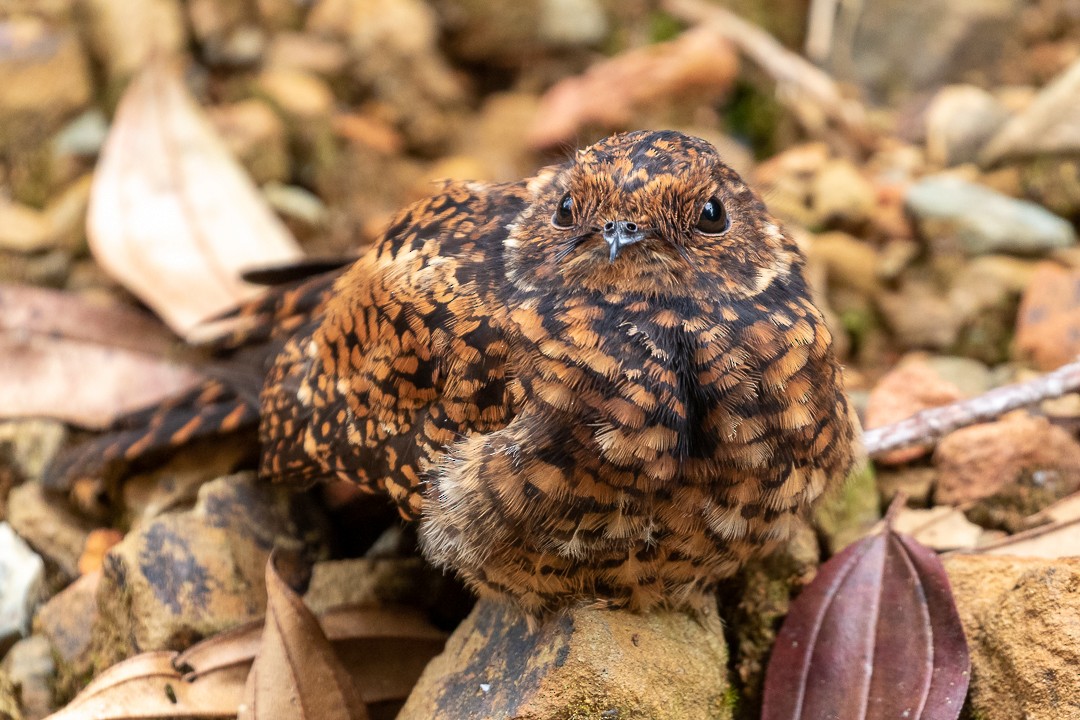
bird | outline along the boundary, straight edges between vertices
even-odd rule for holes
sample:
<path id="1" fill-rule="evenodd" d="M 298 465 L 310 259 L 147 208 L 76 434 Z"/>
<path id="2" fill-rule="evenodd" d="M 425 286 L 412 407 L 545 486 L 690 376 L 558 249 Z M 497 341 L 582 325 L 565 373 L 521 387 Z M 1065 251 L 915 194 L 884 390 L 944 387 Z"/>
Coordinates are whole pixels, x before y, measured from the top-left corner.
<path id="1" fill-rule="evenodd" d="M 804 254 L 758 197 L 707 141 L 674 131 L 637 131 L 612 135 L 517 183 L 450 181 L 397 214 L 375 244 L 354 262 L 271 293 L 236 312 L 248 325 L 221 341 L 220 348 L 262 347 L 261 387 L 240 392 L 221 379 L 177 402 L 141 416 L 110 454 L 134 456 L 153 445 L 176 446 L 207 433 L 258 423 L 260 476 L 300 487 L 334 479 L 389 498 L 405 520 L 418 522 L 421 550 L 434 565 L 455 572 L 477 595 L 507 600 L 533 619 L 579 604 L 644 611 L 663 607 L 707 612 L 717 583 L 786 541 L 829 489 L 840 485 L 858 456 L 858 432 L 828 328 L 807 284 Z"/>

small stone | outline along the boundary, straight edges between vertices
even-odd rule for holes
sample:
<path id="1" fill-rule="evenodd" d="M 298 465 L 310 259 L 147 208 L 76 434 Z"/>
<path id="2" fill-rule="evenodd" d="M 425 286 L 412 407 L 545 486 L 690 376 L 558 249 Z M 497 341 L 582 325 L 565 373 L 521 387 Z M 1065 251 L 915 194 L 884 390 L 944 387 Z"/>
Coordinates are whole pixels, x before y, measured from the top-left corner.
<path id="1" fill-rule="evenodd" d="M 866 295 L 872 294 L 880 287 L 877 275 L 879 256 L 877 250 L 868 243 L 842 232 L 829 232 L 813 236 L 807 251 L 811 261 L 819 261 L 825 264 L 829 283 L 849 287 Z"/>
<path id="2" fill-rule="evenodd" d="M 304 596 L 304 602 L 312 611 L 318 613 L 337 606 L 354 605 L 416 604 L 417 600 L 432 596 L 430 590 L 439 579 L 441 574 L 434 570 L 419 557 L 405 558 L 360 558 L 319 562 L 315 564 L 308 589 Z"/>
<path id="3" fill-rule="evenodd" d="M 935 494 L 935 503 L 954 505 L 989 497 L 1026 477 L 1038 482 L 1038 473 L 1054 475 L 1055 496 L 1062 497 L 1080 488 L 1080 443 L 1067 431 L 1040 417 L 1034 417 L 1021 410 L 1009 414 L 994 422 L 975 425 L 952 432 L 940 441 L 934 453 L 934 463 L 939 473 Z"/>
<path id="4" fill-rule="evenodd" d="M 19 690 L 4 671 L 0 668 L 0 720 L 23 720 L 23 715 L 20 706 L 20 694 Z"/>
<path id="5" fill-rule="evenodd" d="M 36 252 L 53 246 L 52 228 L 44 213 L 24 205 L 0 198 L 0 249 L 24 253 Z"/>
<path id="6" fill-rule="evenodd" d="M 53 152 L 61 157 L 68 155 L 90 157 L 98 154 L 106 139 L 109 128 L 108 120 L 100 108 L 92 108 L 80 114 L 67 124 L 53 139 Z"/>
<path id="7" fill-rule="evenodd" d="M 290 172 L 286 130 L 283 121 L 264 101 L 249 99 L 232 104 L 213 107 L 208 110 L 209 118 L 228 148 L 247 170 L 255 183 L 260 185 L 274 181 L 281 182 L 288 178 Z"/>
<path id="8" fill-rule="evenodd" d="M 29 633 L 33 610 L 41 596 L 44 580 L 44 562 L 14 531 L 7 522 L 0 522 L 0 658 L 17 639 Z"/>
<path id="9" fill-rule="evenodd" d="M 995 132 L 1008 120 L 1010 113 L 1000 101 L 987 91 L 974 85 L 954 85 L 941 88 L 933 98 L 925 113 L 927 157 L 931 162 L 940 166 L 947 167 L 975 161 L 981 149 Z"/>
<path id="10" fill-rule="evenodd" d="M 823 539 L 830 554 L 835 554 L 862 537 L 881 519 L 879 499 L 873 468 L 863 457 L 838 489 L 824 496 L 815 508 L 813 516 L 814 525 Z"/>
<path id="11" fill-rule="evenodd" d="M 180 0 L 87 0 L 81 4 L 81 16 L 85 18 L 86 35 L 92 55 L 104 72 L 107 85 L 106 94 L 111 103 L 115 103 L 128 80 L 153 57 L 181 57 L 186 50 L 187 36 Z"/>
<path id="12" fill-rule="evenodd" d="M 1049 371 L 1069 362 L 1080 354 L 1080 269 L 1066 269 L 1054 263 L 1047 262 L 1039 264 L 1030 283 L 1024 293 L 1018 312 L 1014 347 L 1019 358 L 1032 360 L 1039 369 Z"/>
<path id="13" fill-rule="evenodd" d="M 8 503 L 8 521 L 21 537 L 69 580 L 78 577 L 78 561 L 92 526 L 87 520 L 73 513 L 67 506 L 62 497 L 46 494 L 39 482 L 25 482 L 11 491 Z"/>
<path id="14" fill-rule="evenodd" d="M 35 637 L 45 638 L 55 664 L 55 686 L 60 697 L 75 695 L 93 671 L 92 630 L 98 619 L 97 594 L 101 578 L 101 572 L 95 572 L 81 577 L 50 599 L 40 610 L 34 620 Z"/>
<path id="15" fill-rule="evenodd" d="M 934 468 L 913 464 L 897 466 L 886 466 L 878 468 L 876 472 L 877 485 L 882 498 L 882 506 L 888 506 L 900 491 L 906 495 L 908 505 L 922 507 L 929 505 L 932 488 L 936 481 L 937 472 Z"/>
<path id="16" fill-rule="evenodd" d="M 11 133 L 11 123 L 32 123 L 34 135 L 42 136 L 59 127 L 59 123 L 90 102 L 92 88 L 88 67 L 77 39 L 72 33 L 52 30 L 37 18 L 16 18 L 0 22 L 0 127 Z M 13 139 L 6 134 L 3 138 L 4 143 Z"/>
<path id="17" fill-rule="evenodd" d="M 976 548 L 983 531 L 981 527 L 969 521 L 963 512 L 955 508 L 939 506 L 927 509 L 901 509 L 894 518 L 892 527 L 897 532 L 911 535 L 920 543 L 940 552 L 962 548 Z"/>
<path id="18" fill-rule="evenodd" d="M 1063 558 L 1051 561 L 1040 559 L 970 555 L 954 555 L 943 559 L 969 647 L 972 666 L 969 700 L 972 716 L 985 720 L 1014 720 L 1021 718 L 1053 720 L 1074 716 L 1073 709 L 1080 707 L 1080 683 L 1076 680 L 1080 661 L 1080 558 Z"/>
<path id="19" fill-rule="evenodd" d="M 299 123 L 318 121 L 328 122 L 335 102 L 331 90 L 321 78 L 301 70 L 269 69 L 261 73 L 257 81 L 257 88 L 264 95 L 292 122 Z"/>
<path id="20" fill-rule="evenodd" d="M 1041 156 L 1020 165 L 1006 166 L 1017 171 L 1018 181 L 1024 195 L 1062 217 L 1071 218 L 1080 217 L 1080 159 L 1075 155 L 1069 156 Z"/>
<path id="21" fill-rule="evenodd" d="M 40 635 L 34 635 L 16 643 L 3 659 L 0 669 L 0 678 L 7 677 L 18 689 L 18 704 L 25 720 L 39 720 L 51 714 L 55 709 L 53 701 L 53 685 L 55 677 L 55 666 L 48 640 Z M 5 719 L 3 707 L 2 690 L 0 690 L 0 717 Z"/>
<path id="22" fill-rule="evenodd" d="M 583 46 L 594 45 L 600 42 L 606 37 L 609 28 L 604 9 L 596 0 L 541 0 L 540 7 L 539 38 L 546 43 L 559 46 Z"/>
<path id="23" fill-rule="evenodd" d="M 876 201 L 876 192 L 867 178 L 849 161 L 842 159 L 833 159 L 826 163 L 817 173 L 812 186 L 812 209 L 816 216 L 815 225 L 841 225 L 846 227 L 859 226 L 866 222 L 875 211 Z"/>
<path id="24" fill-rule="evenodd" d="M 579 608 L 549 619 L 533 632 L 516 607 L 483 599 L 450 638 L 443 653 L 430 662 L 401 711 L 397 720 L 426 720 L 433 717 L 513 717 L 522 720 L 558 720 L 571 717 L 729 720 L 732 716 L 727 677 L 727 651 L 721 624 L 715 613 L 699 618 L 679 612 L 662 611 L 640 614 L 616 610 Z M 489 686 L 487 693 L 480 689 L 481 683 Z"/>
<path id="25" fill-rule="evenodd" d="M 997 132 L 980 155 L 980 160 L 986 167 L 1005 160 L 1040 155 L 1066 155 L 1080 153 L 1080 60 L 1077 60 L 1052 82 L 1043 88 L 1027 108 L 1014 117 Z"/>
<path id="26" fill-rule="evenodd" d="M 266 66 L 271 68 L 298 70 L 318 75 L 326 79 L 334 79 L 345 75 L 349 59 L 347 51 L 341 42 L 308 34 L 293 32 L 284 32 L 274 35 L 267 53 Z"/>
<path id="27" fill-rule="evenodd" d="M 955 384 L 945 380 L 922 354 L 914 354 L 906 357 L 877 383 L 870 394 L 864 423 L 868 429 L 876 428 L 908 418 L 920 411 L 954 402 L 962 398 L 963 394 Z M 929 447 L 911 447 L 893 451 L 877 458 L 877 462 L 885 464 L 903 464 L 929 453 Z"/>
<path id="28" fill-rule="evenodd" d="M 962 397 L 971 397 L 982 394 L 994 387 L 990 369 L 983 363 L 969 357 L 941 355 L 925 356 L 925 361 L 941 380 L 951 384 L 960 391 Z"/>
<path id="29" fill-rule="evenodd" d="M 322 525 L 304 497 L 283 488 L 259 482 L 253 473 L 242 473 L 210 481 L 201 488 L 193 510 L 164 514 L 141 524 L 107 554 L 98 597 L 100 620 L 94 627 L 94 662 L 99 669 L 140 651 L 186 648 L 195 641 L 260 616 L 265 610 L 264 566 L 273 547 L 308 547 L 317 552 Z"/>
<path id="30" fill-rule="evenodd" d="M 990 364 L 998 364 L 1009 359 L 1020 295 L 1032 280 L 1037 261 L 1001 255 L 989 255 L 978 257 L 963 264 L 955 274 L 947 298 L 961 324 L 956 343 L 948 350 Z"/>
<path id="31" fill-rule="evenodd" d="M 810 206 L 814 179 L 820 170 L 829 161 L 829 149 L 825 143 L 809 143 L 790 148 L 761 163 L 755 168 L 753 184 L 766 200 L 769 210 L 783 221 L 808 228 L 816 228 L 817 215 Z"/>
<path id="32" fill-rule="evenodd" d="M 1077 241 L 1076 232 L 1068 222 L 1033 203 L 1008 197 L 983 186 L 950 176 L 938 175 L 927 177 L 912 185 L 907 194 L 906 205 L 915 217 L 921 234 L 939 252 L 979 255 L 1000 252 L 1035 255 L 1075 245 Z"/>
<path id="33" fill-rule="evenodd" d="M 264 197 L 273 209 L 285 219 L 300 223 L 309 230 L 316 230 L 325 226 L 329 217 L 329 212 L 326 206 L 318 196 L 302 188 L 295 186 L 284 185 L 280 183 L 269 183 L 261 189 Z"/>

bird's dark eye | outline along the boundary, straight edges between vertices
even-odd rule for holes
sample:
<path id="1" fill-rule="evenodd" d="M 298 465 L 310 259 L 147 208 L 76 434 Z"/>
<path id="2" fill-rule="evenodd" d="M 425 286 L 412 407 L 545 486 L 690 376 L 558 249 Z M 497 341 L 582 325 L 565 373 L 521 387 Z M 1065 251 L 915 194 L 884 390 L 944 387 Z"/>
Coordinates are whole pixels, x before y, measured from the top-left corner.
<path id="1" fill-rule="evenodd" d="M 568 192 L 560 200 L 551 221 L 556 227 L 567 228 L 573 225 L 574 221 L 573 212 L 574 204 L 573 199 Z"/>
<path id="2" fill-rule="evenodd" d="M 701 232 L 707 234 L 721 234 L 729 228 L 730 224 L 728 216 L 722 203 L 717 197 L 712 197 L 705 204 L 703 208 L 696 227 Z"/>

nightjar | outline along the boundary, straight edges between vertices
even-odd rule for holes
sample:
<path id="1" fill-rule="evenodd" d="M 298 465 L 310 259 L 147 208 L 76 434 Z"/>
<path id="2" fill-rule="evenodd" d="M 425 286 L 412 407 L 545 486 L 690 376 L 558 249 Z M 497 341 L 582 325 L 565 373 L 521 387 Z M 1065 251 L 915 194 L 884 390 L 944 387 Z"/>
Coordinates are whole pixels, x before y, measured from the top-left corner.
<path id="1" fill-rule="evenodd" d="M 812 302 L 804 271 L 804 256 L 755 195 L 704 140 L 669 131 L 616 134 L 521 182 L 506 184 L 454 182 L 401 212 L 369 252 L 345 270 L 314 278 L 244 309 L 253 326 L 230 339 L 233 345 L 265 344 L 269 366 L 257 403 L 244 393 L 204 389 L 203 418 L 229 418 L 230 428 L 258 419 L 262 476 L 299 484 L 337 477 L 389 496 L 405 518 L 419 521 L 422 547 L 430 561 L 455 571 L 480 594 L 508 598 L 533 617 L 583 601 L 642 611 L 657 606 L 707 609 L 710 589 L 749 559 L 782 543 L 827 487 L 841 482 L 852 464 L 858 437 L 822 315 Z M 159 436 L 180 425 L 181 403 L 150 417 Z M 189 422 L 184 440 L 203 431 Z"/>

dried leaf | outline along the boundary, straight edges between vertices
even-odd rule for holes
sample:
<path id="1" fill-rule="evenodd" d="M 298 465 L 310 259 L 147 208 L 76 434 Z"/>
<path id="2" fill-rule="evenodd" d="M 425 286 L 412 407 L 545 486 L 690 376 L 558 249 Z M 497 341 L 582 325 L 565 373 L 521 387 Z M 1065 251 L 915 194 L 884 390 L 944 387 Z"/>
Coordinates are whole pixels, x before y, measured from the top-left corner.
<path id="1" fill-rule="evenodd" d="M 97 430 L 108 426 L 120 416 L 189 389 L 202 379 L 195 370 L 168 358 L 177 341 L 155 318 L 115 303 L 95 303 L 81 297 L 47 289 L 0 285 L 0 355 L 5 358 L 5 371 L 0 377 L 0 417 L 47 416 Z"/>
<path id="2" fill-rule="evenodd" d="M 250 673 L 237 720 L 271 718 L 297 718 L 325 720 L 365 720 L 369 717 L 363 699 L 316 619 L 300 598 L 280 577 L 275 566 L 275 555 L 271 555 L 266 568 L 266 581 L 268 598 L 267 613 L 261 644 Z"/>
<path id="3" fill-rule="evenodd" d="M 302 253 L 284 225 L 272 214 L 252 183 L 219 139 L 175 71 L 160 63 L 150 63 L 132 82 L 122 99 L 95 175 L 88 221 L 89 242 L 96 259 L 106 270 L 149 305 L 177 332 L 186 336 L 202 321 L 214 317 L 259 294 L 260 289 L 241 280 L 240 273 L 251 267 L 281 264 L 298 259 Z"/>
<path id="4" fill-rule="evenodd" d="M 109 668 L 92 682 L 65 708 L 49 716 L 46 720 L 115 720 L 192 717 L 197 718 L 222 718 L 234 716 L 242 694 L 246 668 L 235 668 L 207 675 L 191 682 L 183 680 L 173 664 L 176 652 L 160 651 L 138 655 Z"/>
<path id="5" fill-rule="evenodd" d="M 428 623 L 421 613 L 413 609 L 392 607 L 363 607 L 350 606 L 332 609 L 319 615 L 320 625 L 357 685 L 363 687 L 365 701 L 370 704 L 404 700 L 429 660 L 442 650 L 446 636 Z M 263 623 L 260 619 L 207 639 L 186 650 L 177 660 L 177 665 L 191 669 L 183 678 L 192 679 L 236 665 L 249 666 L 258 650 Z"/>
<path id="6" fill-rule="evenodd" d="M 561 80 L 544 95 L 530 132 L 530 143 L 536 147 L 548 147 L 572 140 L 583 126 L 594 124 L 608 128 L 621 128 L 631 123 L 637 110 L 683 97 L 692 97 L 705 104 L 730 90 L 737 73 L 738 61 L 732 45 L 708 29 L 685 32 L 674 40 L 628 51 L 620 55 L 592 66 L 584 75 Z"/>
<path id="7" fill-rule="evenodd" d="M 768 668 L 764 694 L 763 720 L 910 718 L 914 720 L 956 720 L 966 695 L 970 667 L 966 642 L 944 570 L 936 554 L 906 536 L 889 531 L 863 539 L 823 564 L 816 578 L 795 601 L 779 633 Z"/>

